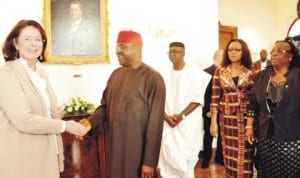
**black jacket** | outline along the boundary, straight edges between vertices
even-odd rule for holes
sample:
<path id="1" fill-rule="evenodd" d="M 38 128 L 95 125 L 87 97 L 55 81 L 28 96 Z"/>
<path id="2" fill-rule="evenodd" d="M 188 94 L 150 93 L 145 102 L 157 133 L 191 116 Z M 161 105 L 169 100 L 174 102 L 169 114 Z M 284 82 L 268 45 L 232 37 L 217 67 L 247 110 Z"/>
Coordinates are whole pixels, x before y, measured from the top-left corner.
<path id="1" fill-rule="evenodd" d="M 286 75 L 287 80 L 283 92 L 282 97 L 275 110 L 273 114 L 274 132 L 274 136 L 276 140 L 283 141 L 292 141 L 300 139 L 300 68 L 292 68 Z M 249 107 L 250 110 L 254 110 L 257 115 L 257 126 L 259 138 L 265 137 L 268 132 L 270 121 L 269 113 L 266 102 L 267 96 L 266 91 L 269 80 L 273 73 L 273 67 L 268 67 L 267 69 L 262 71 L 257 74 L 255 83 L 253 93 Z"/>
<path id="2" fill-rule="evenodd" d="M 212 81 L 213 77 L 212 77 L 206 89 L 204 97 L 204 104 L 203 108 L 202 113 L 203 118 L 206 118 L 211 119 L 209 118 L 208 118 L 206 114 L 210 111 L 210 105 L 212 90 Z M 213 63 L 212 65 L 204 69 L 204 71 L 208 73 L 213 76 L 215 71 L 217 68 Z"/>

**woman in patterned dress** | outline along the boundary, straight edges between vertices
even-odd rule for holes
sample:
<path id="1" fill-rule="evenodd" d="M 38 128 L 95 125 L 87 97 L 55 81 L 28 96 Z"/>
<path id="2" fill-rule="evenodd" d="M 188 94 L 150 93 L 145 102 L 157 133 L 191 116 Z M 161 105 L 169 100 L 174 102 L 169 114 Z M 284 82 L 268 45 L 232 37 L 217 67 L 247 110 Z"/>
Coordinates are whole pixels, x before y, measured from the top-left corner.
<path id="1" fill-rule="evenodd" d="M 212 117 L 210 131 L 213 136 L 217 136 L 218 125 L 217 124 L 217 114 L 220 113 L 220 127 L 222 139 L 224 165 L 226 172 L 226 177 L 231 178 L 253 178 L 253 165 L 252 161 L 253 155 L 253 146 L 245 141 L 245 131 L 247 107 L 249 103 L 249 92 L 254 82 L 255 73 L 251 68 L 252 61 L 248 45 L 242 39 L 231 39 L 225 47 L 222 63 L 220 68 L 216 70 L 213 78 L 212 95 L 210 109 Z"/>
<path id="2" fill-rule="evenodd" d="M 249 119 L 248 119 L 246 136 L 249 143 L 252 143 L 254 139 L 253 129 L 254 123 L 258 130 L 257 143 L 257 163 L 258 177 L 263 178 L 300 178 L 300 104 L 299 106 L 300 95 L 299 91 L 300 85 L 300 60 L 298 51 L 294 45 L 288 41 L 277 41 L 273 47 L 271 53 L 271 60 L 272 66 L 257 74 L 255 82 L 254 91 L 251 97 L 248 112 Z"/>

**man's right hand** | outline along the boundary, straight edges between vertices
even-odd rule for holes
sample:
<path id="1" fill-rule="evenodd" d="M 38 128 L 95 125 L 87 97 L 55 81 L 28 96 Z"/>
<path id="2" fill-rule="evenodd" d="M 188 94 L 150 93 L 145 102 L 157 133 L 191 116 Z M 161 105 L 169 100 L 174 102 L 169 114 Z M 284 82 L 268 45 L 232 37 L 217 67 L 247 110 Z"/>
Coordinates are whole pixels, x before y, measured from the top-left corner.
<path id="1" fill-rule="evenodd" d="M 78 122 L 81 124 L 86 127 L 87 130 L 90 131 L 92 127 L 90 121 L 87 119 L 82 119 Z"/>
<path id="2" fill-rule="evenodd" d="M 164 118 L 164 119 L 170 126 L 171 127 L 173 128 L 174 127 L 179 123 L 177 122 L 175 117 L 169 115 L 165 115 Z"/>

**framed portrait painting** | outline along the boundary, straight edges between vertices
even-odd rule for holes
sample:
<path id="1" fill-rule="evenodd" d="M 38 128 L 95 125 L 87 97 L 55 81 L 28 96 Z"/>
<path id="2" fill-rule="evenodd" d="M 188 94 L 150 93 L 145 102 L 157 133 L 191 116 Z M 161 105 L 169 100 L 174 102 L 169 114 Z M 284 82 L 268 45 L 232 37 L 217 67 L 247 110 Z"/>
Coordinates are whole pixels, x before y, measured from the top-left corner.
<path id="1" fill-rule="evenodd" d="M 75 64 L 102 63 L 109 63 L 108 46 L 108 31 L 107 8 L 107 0 L 44 0 L 44 10 L 43 23 L 48 37 L 47 44 L 46 55 L 48 63 Z"/>
<path id="2" fill-rule="evenodd" d="M 298 49 L 299 55 L 300 53 L 300 19 L 298 16 L 291 24 L 288 30 L 288 31 L 286 39 L 293 43 L 296 47 Z M 300 3 L 298 3 L 298 4 L 300 8 Z M 300 14 L 300 11 L 299 12 Z"/>

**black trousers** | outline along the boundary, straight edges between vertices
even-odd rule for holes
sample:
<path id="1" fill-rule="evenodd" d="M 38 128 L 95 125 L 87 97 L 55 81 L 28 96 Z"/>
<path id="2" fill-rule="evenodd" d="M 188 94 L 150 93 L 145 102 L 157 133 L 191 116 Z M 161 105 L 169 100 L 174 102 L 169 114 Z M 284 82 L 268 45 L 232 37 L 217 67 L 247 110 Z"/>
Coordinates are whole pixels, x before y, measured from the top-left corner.
<path id="1" fill-rule="evenodd" d="M 204 117 L 204 131 L 205 129 L 204 138 L 204 149 L 202 153 L 202 155 L 203 161 L 208 162 L 210 161 L 212 153 L 212 146 L 213 138 L 210 133 L 211 118 L 207 117 Z M 215 160 L 219 162 L 223 162 L 223 158 L 221 140 L 221 136 L 220 131 L 219 120 L 218 123 L 218 133 L 217 142 L 216 155 Z M 200 154 L 199 155 L 200 157 Z"/>

